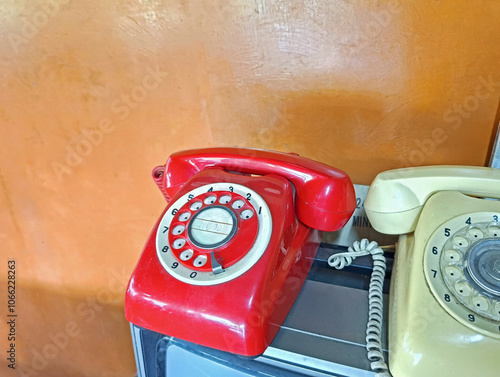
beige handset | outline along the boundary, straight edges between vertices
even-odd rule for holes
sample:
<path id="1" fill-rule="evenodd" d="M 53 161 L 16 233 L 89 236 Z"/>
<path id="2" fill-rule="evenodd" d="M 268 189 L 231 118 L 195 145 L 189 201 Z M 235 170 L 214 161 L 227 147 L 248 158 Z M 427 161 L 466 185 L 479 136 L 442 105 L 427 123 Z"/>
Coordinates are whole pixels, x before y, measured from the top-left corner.
<path id="1" fill-rule="evenodd" d="M 465 194 L 483 197 L 500 198 L 500 170 L 491 168 L 454 166 L 432 166 L 430 167 L 422 167 L 392 170 L 384 172 L 378 175 L 371 185 L 365 203 L 365 209 L 372 226 L 379 232 L 387 234 L 406 234 L 414 231 L 423 206 L 431 195 L 439 191 L 458 191 Z"/>
<path id="2" fill-rule="evenodd" d="M 379 174 L 372 184 L 365 202 L 365 210 L 373 227 L 381 233 L 400 234 L 391 284 L 389 303 L 389 369 L 394 377 L 438 376 L 442 377 L 475 376 L 490 377 L 499 376 L 500 362 L 500 201 L 487 199 L 500 198 L 500 170 L 491 168 L 452 166 L 436 166 L 393 170 Z"/>

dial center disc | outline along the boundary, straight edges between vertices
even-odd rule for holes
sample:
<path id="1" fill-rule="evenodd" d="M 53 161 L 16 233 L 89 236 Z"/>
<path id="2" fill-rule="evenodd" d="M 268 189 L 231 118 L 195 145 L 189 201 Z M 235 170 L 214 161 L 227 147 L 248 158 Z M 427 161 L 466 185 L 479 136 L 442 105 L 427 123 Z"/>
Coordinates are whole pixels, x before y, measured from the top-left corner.
<path id="1" fill-rule="evenodd" d="M 489 292 L 496 295 L 500 295 L 500 240 L 496 238 L 490 238 L 479 241 L 473 244 L 469 250 L 467 270 L 476 283 Z"/>
<path id="2" fill-rule="evenodd" d="M 221 206 L 212 206 L 198 211 L 189 224 L 188 229 L 188 235 L 190 240 L 197 246 L 204 249 L 210 249 L 218 247 L 230 241 L 236 232 L 237 226 L 237 220 L 235 214 L 228 208 Z"/>

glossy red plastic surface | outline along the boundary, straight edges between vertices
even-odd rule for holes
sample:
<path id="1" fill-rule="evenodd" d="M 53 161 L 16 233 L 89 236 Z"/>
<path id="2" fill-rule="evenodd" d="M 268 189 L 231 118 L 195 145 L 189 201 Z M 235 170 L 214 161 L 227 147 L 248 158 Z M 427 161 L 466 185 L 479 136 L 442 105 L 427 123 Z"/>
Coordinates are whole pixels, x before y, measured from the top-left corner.
<path id="1" fill-rule="evenodd" d="M 353 186 L 349 177 L 342 171 L 323 164 L 296 155 L 255 149 L 229 148 L 209 148 L 179 152 L 170 156 L 165 167 L 165 173 L 161 174 L 162 167 L 156 168 L 153 174 L 155 180 L 168 200 L 195 174 L 207 168 L 218 167 L 226 171 L 250 174 L 276 174 L 284 177 L 292 182 L 296 190 L 296 210 L 298 219 L 310 227 L 325 231 L 335 231 L 343 227 L 351 216 L 356 206 L 356 198 Z"/>
<path id="2" fill-rule="evenodd" d="M 271 213 L 273 230 L 267 249 L 257 263 L 242 275 L 225 283 L 209 286 L 198 286 L 185 283 L 174 278 L 163 268 L 158 259 L 155 244 L 159 221 L 152 232 L 129 283 L 125 303 L 126 316 L 129 321 L 139 326 L 168 335 L 199 344 L 238 354 L 249 356 L 261 354 L 271 342 L 289 311 L 308 273 L 319 243 L 319 233 L 297 221 L 293 204 L 294 189 L 291 183 L 282 177 L 273 174 L 259 177 L 226 173 L 221 169 L 212 168 L 200 172 L 176 191 L 171 203 L 187 192 L 208 183 L 231 182 L 245 186 L 259 193 L 267 204 Z"/>

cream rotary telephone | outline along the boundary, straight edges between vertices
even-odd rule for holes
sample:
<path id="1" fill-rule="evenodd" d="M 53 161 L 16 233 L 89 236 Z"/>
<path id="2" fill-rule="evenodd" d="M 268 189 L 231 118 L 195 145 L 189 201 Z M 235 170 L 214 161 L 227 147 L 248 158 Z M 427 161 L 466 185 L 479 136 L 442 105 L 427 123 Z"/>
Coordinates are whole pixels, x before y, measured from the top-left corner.
<path id="1" fill-rule="evenodd" d="M 384 234 L 400 234 L 391 284 L 389 303 L 389 369 L 394 377 L 433 376 L 445 377 L 470 376 L 492 377 L 500 374 L 500 201 L 494 199 L 500 199 L 500 170 L 491 168 L 452 166 L 435 166 L 393 170 L 379 174 L 373 182 L 365 202 L 365 209 L 373 228 Z"/>

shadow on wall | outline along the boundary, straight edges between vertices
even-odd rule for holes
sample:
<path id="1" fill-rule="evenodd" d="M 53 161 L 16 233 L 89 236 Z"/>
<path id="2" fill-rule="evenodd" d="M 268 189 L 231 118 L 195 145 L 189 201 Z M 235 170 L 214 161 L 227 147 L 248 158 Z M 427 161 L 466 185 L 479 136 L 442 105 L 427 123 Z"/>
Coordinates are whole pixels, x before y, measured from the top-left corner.
<path id="1" fill-rule="evenodd" d="M 433 105 L 443 108 L 442 113 L 438 111 L 427 112 L 422 109 L 426 106 L 421 100 L 409 96 L 400 102 L 376 92 L 368 92 L 348 93 L 344 91 L 326 90 L 287 94 L 281 101 L 281 112 L 272 127 L 259 130 L 259 143 L 271 145 L 282 145 L 285 150 L 291 145 L 300 147 L 292 151 L 336 167 L 348 172 L 355 183 L 369 184 L 373 178 L 373 172 L 367 169 L 367 155 L 370 156 L 370 166 L 375 166 L 381 171 L 402 167 L 408 167 L 438 164 L 454 164 L 475 165 L 482 164 L 478 159 L 478 146 L 484 145 L 482 156 L 490 155 L 491 149 L 487 152 L 486 135 L 490 134 L 490 124 L 482 124 L 477 120 L 471 124 L 470 114 L 453 113 L 456 103 L 451 107 L 439 102 Z M 472 96 L 467 96 L 464 104 L 475 103 L 474 108 L 465 104 L 462 110 L 484 112 L 484 103 Z M 475 126 L 476 132 L 468 134 L 468 145 L 461 144 L 460 139 L 465 127 Z M 479 84 L 485 91 L 486 80 L 480 76 Z M 492 132 L 496 132 L 496 124 Z M 396 164 L 393 156 L 397 156 Z"/>
<path id="2" fill-rule="evenodd" d="M 379 126 L 386 121 L 387 115 L 382 94 L 370 92 L 362 93 L 350 93 L 338 90 L 292 92 L 283 94 L 275 112 L 274 116 L 275 120 L 267 127 L 261 127 L 258 132 L 257 138 L 260 145 L 273 147 L 279 145 L 286 151 L 293 145 L 293 151 L 303 156 L 334 166 L 347 172 L 364 172 L 363 168 L 366 164 L 366 160 L 362 155 L 364 150 L 368 151 L 376 148 L 385 150 L 387 158 L 382 153 L 379 158 L 383 166 L 389 167 L 394 164 L 393 154 L 400 136 L 397 132 L 380 134 Z M 338 165 L 341 160 L 343 165 Z"/>
<path id="3" fill-rule="evenodd" d="M 19 337 L 17 344 L 18 361 L 16 365 L 17 375 L 23 377 L 63 376 L 76 377 L 130 377 L 135 375 L 136 369 L 128 323 L 125 318 L 123 306 L 124 290 L 120 277 L 116 276 L 109 285 L 89 294 L 82 289 L 78 290 L 65 287 L 64 292 L 60 289 L 51 289 L 44 285 L 22 286 L 22 300 L 19 300 L 18 309 L 19 313 L 32 313 L 18 318 L 23 323 L 19 327 L 19 331 L 30 336 Z"/>

